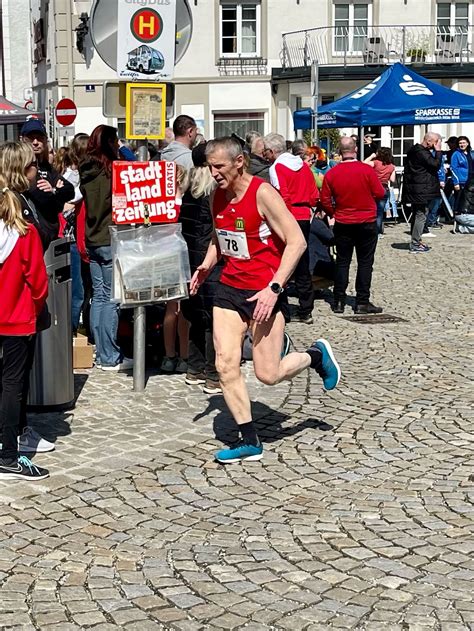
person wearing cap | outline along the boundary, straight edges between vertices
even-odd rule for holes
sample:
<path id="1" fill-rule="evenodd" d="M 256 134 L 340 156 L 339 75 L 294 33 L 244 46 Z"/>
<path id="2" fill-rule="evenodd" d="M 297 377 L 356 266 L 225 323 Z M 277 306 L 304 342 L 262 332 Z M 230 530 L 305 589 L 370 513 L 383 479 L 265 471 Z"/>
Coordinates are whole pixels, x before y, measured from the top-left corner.
<path id="1" fill-rule="evenodd" d="M 65 203 L 73 199 L 75 195 L 74 187 L 53 168 L 49 160 L 48 136 L 43 122 L 33 118 L 25 122 L 20 133 L 21 141 L 26 142 L 31 145 L 36 159 L 37 173 L 36 179 L 31 185 L 29 192 L 29 198 L 33 204 L 37 213 L 43 239 L 43 245 L 47 246 L 50 242 L 58 237 L 59 229 L 59 216 L 62 212 Z"/>

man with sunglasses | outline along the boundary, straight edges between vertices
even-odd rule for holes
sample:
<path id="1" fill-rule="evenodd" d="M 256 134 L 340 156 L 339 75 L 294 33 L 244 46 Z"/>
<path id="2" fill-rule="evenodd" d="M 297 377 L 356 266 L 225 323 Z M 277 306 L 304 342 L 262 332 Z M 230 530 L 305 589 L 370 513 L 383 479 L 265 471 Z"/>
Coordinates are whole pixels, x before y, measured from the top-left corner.
<path id="1" fill-rule="evenodd" d="M 20 133 L 20 140 L 31 145 L 36 159 L 37 174 L 36 181 L 30 186 L 29 197 L 36 210 L 41 228 L 43 244 L 46 248 L 50 242 L 58 237 L 59 227 L 59 216 L 65 204 L 75 197 L 74 187 L 57 172 L 49 162 L 49 151 L 47 134 L 43 122 L 37 119 L 29 119 L 23 126 Z"/>

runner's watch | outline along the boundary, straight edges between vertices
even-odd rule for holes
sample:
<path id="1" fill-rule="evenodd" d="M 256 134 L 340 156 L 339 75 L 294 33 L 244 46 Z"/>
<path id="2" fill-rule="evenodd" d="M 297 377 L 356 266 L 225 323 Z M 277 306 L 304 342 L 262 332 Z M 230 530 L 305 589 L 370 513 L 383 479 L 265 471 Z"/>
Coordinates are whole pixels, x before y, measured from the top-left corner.
<path id="1" fill-rule="evenodd" d="M 283 292 L 283 288 L 279 283 L 275 282 L 271 282 L 270 281 L 269 286 L 273 293 L 277 294 L 278 295 L 282 293 Z"/>

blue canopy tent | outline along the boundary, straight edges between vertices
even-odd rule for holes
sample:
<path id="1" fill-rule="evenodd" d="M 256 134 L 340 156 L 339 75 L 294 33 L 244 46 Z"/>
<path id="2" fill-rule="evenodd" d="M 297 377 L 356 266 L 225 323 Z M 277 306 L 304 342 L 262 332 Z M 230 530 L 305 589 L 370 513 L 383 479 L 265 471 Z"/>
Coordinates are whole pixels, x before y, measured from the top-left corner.
<path id="1" fill-rule="evenodd" d="M 368 125 L 390 126 L 395 125 L 424 125 L 432 123 L 474 122 L 474 97 L 448 88 L 426 79 L 399 63 L 395 63 L 372 82 L 327 105 L 318 108 L 317 119 L 318 128 L 364 127 Z M 296 110 L 293 116 L 295 129 L 311 129 L 313 125 L 313 109 Z"/>

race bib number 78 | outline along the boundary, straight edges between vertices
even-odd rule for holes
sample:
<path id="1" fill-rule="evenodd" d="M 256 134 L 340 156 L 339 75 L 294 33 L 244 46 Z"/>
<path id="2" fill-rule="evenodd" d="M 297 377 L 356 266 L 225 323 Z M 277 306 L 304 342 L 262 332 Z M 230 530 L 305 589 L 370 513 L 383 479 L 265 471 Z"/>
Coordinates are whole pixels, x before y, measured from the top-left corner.
<path id="1" fill-rule="evenodd" d="M 230 230 L 217 229 L 216 232 L 220 248 L 222 255 L 242 259 L 250 259 L 247 240 L 245 232 L 229 231 Z"/>

